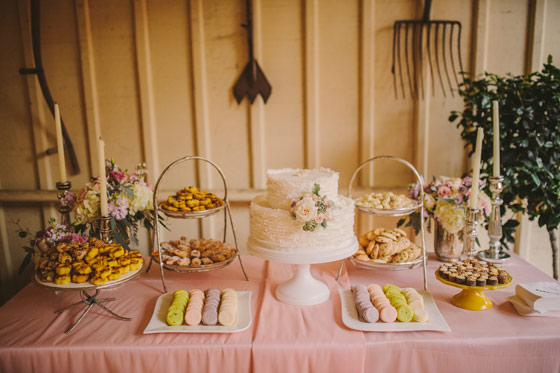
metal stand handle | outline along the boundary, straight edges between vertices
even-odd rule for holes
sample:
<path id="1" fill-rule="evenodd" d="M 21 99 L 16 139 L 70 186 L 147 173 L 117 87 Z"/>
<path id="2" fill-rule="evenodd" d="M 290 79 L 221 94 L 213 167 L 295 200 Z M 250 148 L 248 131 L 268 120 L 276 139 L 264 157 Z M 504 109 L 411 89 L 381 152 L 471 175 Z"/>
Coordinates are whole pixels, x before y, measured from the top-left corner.
<path id="1" fill-rule="evenodd" d="M 348 187 L 347 196 L 352 199 L 352 185 L 359 171 L 369 163 L 377 160 L 386 159 L 396 161 L 406 166 L 415 174 L 417 181 L 421 187 L 420 188 L 420 200 L 422 203 L 420 206 L 421 224 L 420 228 L 421 232 L 423 265 L 424 290 L 428 290 L 427 277 L 427 271 L 426 264 L 427 256 L 425 239 L 424 220 L 424 214 L 423 203 L 424 199 L 423 184 L 423 179 L 422 177 L 411 163 L 398 157 L 384 155 L 382 156 L 377 156 L 367 160 L 360 165 L 358 167 L 354 172 L 350 180 Z M 343 261 L 341 264 L 337 278 L 337 281 L 341 277 Z"/>
<path id="2" fill-rule="evenodd" d="M 203 157 L 197 156 L 186 156 L 181 158 L 180 158 L 168 165 L 163 171 L 156 182 L 153 193 L 154 215 L 154 223 L 153 244 L 157 247 L 159 260 L 161 277 L 164 293 L 167 293 L 167 289 L 164 277 L 164 267 L 161 254 L 159 224 L 159 216 L 158 195 L 160 184 L 163 179 L 170 169 L 181 163 L 192 160 L 198 160 L 211 164 L 219 174 L 222 180 L 224 187 L 224 195 L 223 199 L 225 204 L 224 219 L 224 228 L 223 243 L 226 239 L 227 227 L 227 218 L 229 217 L 231 227 L 235 245 L 235 249 L 244 277 L 248 282 L 248 277 L 245 271 L 239 252 L 236 234 L 231 216 L 230 206 L 227 197 L 227 185 L 225 177 L 221 169 L 213 162 Z"/>

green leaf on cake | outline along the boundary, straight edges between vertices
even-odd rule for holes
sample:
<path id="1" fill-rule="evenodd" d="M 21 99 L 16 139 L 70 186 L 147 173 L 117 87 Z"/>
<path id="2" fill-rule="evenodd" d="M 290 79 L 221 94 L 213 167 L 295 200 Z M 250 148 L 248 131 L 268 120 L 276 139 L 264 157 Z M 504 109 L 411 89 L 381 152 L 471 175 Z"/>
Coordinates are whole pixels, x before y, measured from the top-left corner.
<path id="1" fill-rule="evenodd" d="M 319 184 L 315 183 L 312 189 L 312 193 L 318 196 L 319 196 L 320 186 Z"/>

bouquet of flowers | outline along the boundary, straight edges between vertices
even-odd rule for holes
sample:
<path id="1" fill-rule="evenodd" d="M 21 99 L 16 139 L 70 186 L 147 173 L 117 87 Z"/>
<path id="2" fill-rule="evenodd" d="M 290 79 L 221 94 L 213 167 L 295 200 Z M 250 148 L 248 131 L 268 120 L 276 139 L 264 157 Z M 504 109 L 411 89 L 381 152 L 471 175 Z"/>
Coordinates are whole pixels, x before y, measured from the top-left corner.
<path id="1" fill-rule="evenodd" d="M 466 220 L 466 210 L 471 192 L 472 182 L 472 177 L 468 176 L 462 178 L 453 178 L 441 176 L 435 179 L 435 176 L 429 184 L 423 186 L 424 194 L 424 199 L 423 203 L 427 216 L 431 217 L 437 220 L 445 230 L 452 234 L 460 231 L 464 228 Z M 483 183 L 480 180 L 478 201 L 477 206 L 483 213 L 485 217 L 489 216 L 491 207 L 491 200 L 482 190 Z M 418 201 L 420 194 L 420 187 L 418 183 L 409 185 L 409 197 Z"/>
<path id="2" fill-rule="evenodd" d="M 69 227 L 56 223 L 56 219 L 53 218 L 48 221 L 49 227 L 34 234 L 28 230 L 20 227 L 18 222 L 16 222 L 19 228 L 17 231 L 21 238 L 29 238 L 29 242 L 24 247 L 26 254 L 19 269 L 20 275 L 33 258 L 36 266 L 42 254 L 46 254 L 56 247 L 57 244 L 64 242 L 68 243 L 73 242 L 78 242 L 82 243 L 86 242 L 86 238 L 82 235 L 74 233 L 72 227 Z"/>
<path id="3" fill-rule="evenodd" d="M 315 183 L 311 193 L 307 193 L 298 199 L 292 199 L 290 213 L 292 219 L 297 220 L 303 224 L 303 230 L 311 232 L 315 230 L 320 225 L 323 229 L 327 227 L 327 222 L 332 220 L 331 212 L 334 207 L 334 201 L 326 200 L 326 196 L 319 196 L 320 186 Z"/>
<path id="4" fill-rule="evenodd" d="M 147 184 L 146 179 L 147 171 L 145 163 L 139 164 L 134 172 L 130 174 L 123 170 L 112 159 L 106 161 L 107 188 L 108 198 L 108 213 L 110 217 L 110 227 L 115 238 L 120 244 L 127 248 L 129 240 L 137 244 L 137 232 L 140 224 L 144 225 L 150 231 L 153 227 L 153 194 L 151 186 Z M 74 224 L 78 232 L 84 232 L 89 228 L 91 236 L 99 237 L 98 227 L 95 223 L 100 216 L 100 185 L 97 177 L 83 187 L 75 198 L 73 209 L 75 220 Z"/>

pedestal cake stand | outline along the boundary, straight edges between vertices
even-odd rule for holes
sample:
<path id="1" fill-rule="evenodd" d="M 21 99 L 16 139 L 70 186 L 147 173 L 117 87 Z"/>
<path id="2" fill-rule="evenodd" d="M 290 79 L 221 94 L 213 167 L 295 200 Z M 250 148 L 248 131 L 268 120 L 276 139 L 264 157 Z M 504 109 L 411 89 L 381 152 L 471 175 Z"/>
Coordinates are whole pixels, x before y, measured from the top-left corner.
<path id="1" fill-rule="evenodd" d="M 357 239 L 353 237 L 343 242 L 338 243 L 329 247 L 323 247 L 315 252 L 307 253 L 300 251 L 291 251 L 291 252 L 275 250 L 266 247 L 250 237 L 248 241 L 248 249 L 251 254 L 270 260 L 284 263 L 295 264 L 295 274 L 291 279 L 278 285 L 275 293 L 278 300 L 288 304 L 299 305 L 313 305 L 322 303 L 329 299 L 330 295 L 330 290 L 326 284 L 316 279 L 311 275 L 310 268 L 310 264 L 315 264 L 331 262 L 344 259 L 352 255 L 358 249 L 359 245 Z"/>

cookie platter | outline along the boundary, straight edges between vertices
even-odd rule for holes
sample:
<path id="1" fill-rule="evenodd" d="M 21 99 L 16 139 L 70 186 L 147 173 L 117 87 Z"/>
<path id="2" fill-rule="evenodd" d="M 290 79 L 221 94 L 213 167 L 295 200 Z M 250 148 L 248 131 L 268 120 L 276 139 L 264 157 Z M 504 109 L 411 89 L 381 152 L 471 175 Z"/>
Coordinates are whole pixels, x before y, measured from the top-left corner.
<path id="1" fill-rule="evenodd" d="M 414 260 L 409 262 L 395 263 L 385 263 L 370 261 L 365 261 L 359 260 L 352 256 L 348 258 L 349 262 L 358 267 L 368 269 L 394 270 L 395 271 L 402 270 L 406 270 L 416 268 L 422 264 L 422 257 L 418 257 L 418 258 Z"/>
<path id="2" fill-rule="evenodd" d="M 210 271 L 220 269 L 228 265 L 235 260 L 238 252 L 234 252 L 230 258 L 223 261 L 204 265 L 204 264 L 197 266 L 184 266 L 177 264 L 171 264 L 163 263 L 163 268 L 171 271 L 188 273 L 189 272 L 194 272 L 192 273 Z M 159 264 L 159 257 L 156 252 L 153 256 L 155 262 Z"/>
<path id="3" fill-rule="evenodd" d="M 369 207 L 361 206 L 357 204 L 356 206 L 358 210 L 364 213 L 373 214 L 371 215 L 392 216 L 397 217 L 402 216 L 406 216 L 411 214 L 418 209 L 422 205 L 419 203 L 417 203 L 409 207 L 393 208 L 381 208 Z M 360 200 L 355 200 L 358 201 Z"/>
<path id="4" fill-rule="evenodd" d="M 236 319 L 234 323 L 228 326 L 218 325 L 205 325 L 201 324 L 192 326 L 184 325 L 171 326 L 167 324 L 166 317 L 168 310 L 173 300 L 173 293 L 165 293 L 158 297 L 152 316 L 143 333 L 145 334 L 164 333 L 232 333 L 244 331 L 249 328 L 252 322 L 251 307 L 251 296 L 252 292 L 248 291 L 236 291 L 238 300 L 237 305 Z"/>
<path id="5" fill-rule="evenodd" d="M 422 290 L 416 290 L 422 297 L 425 311 L 428 316 L 428 321 L 424 322 L 410 321 L 412 322 L 402 322 L 398 321 L 392 322 L 384 322 L 380 320 L 376 322 L 365 322 L 359 315 L 355 305 L 351 289 L 339 289 L 339 293 L 341 300 L 342 321 L 345 326 L 351 329 L 363 331 L 376 332 L 424 331 L 432 331 L 449 332 L 450 328 L 439 310 L 433 297 L 429 292 Z"/>

